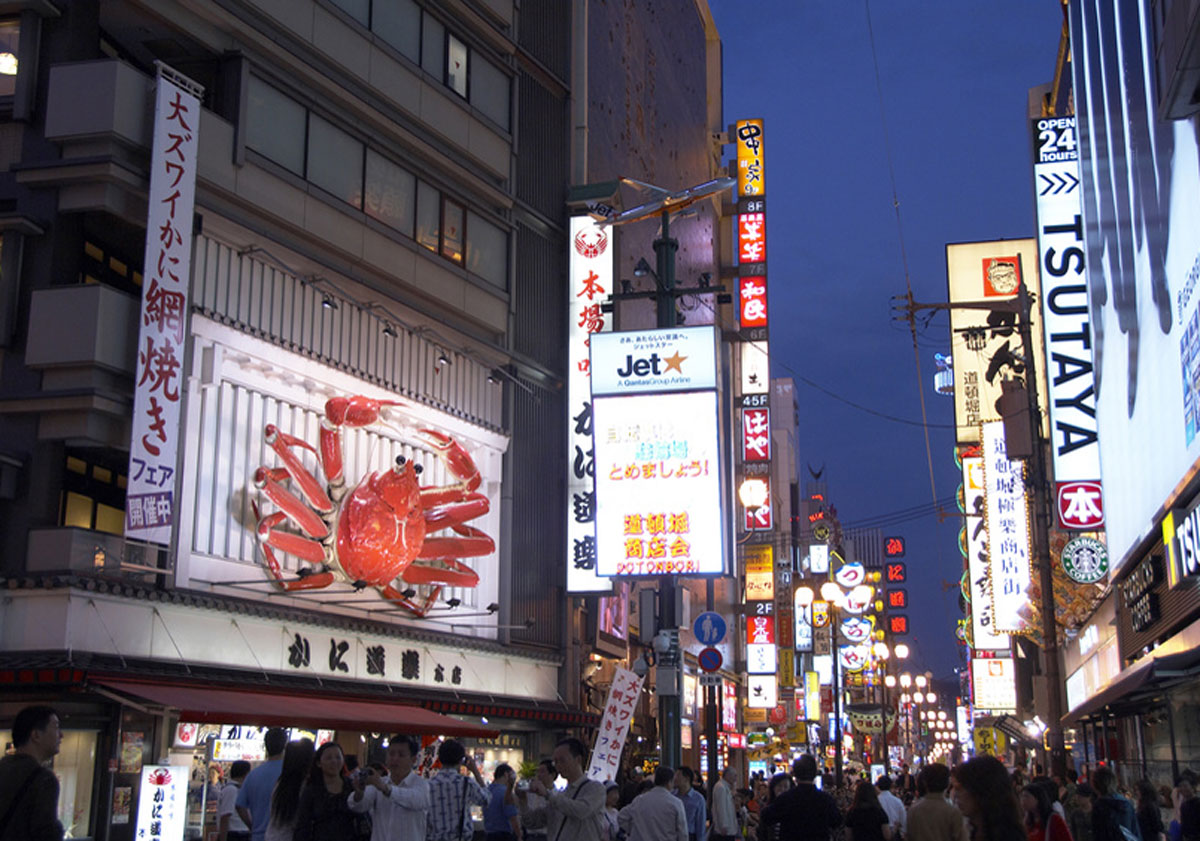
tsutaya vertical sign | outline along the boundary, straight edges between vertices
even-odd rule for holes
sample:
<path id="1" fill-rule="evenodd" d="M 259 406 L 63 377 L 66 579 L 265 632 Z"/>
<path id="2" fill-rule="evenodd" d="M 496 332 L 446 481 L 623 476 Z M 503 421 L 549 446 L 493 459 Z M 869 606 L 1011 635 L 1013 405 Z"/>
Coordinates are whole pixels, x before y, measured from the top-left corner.
<path id="1" fill-rule="evenodd" d="M 174 491 L 180 431 L 179 427 L 188 306 L 199 123 L 201 87 L 159 64 L 153 131 L 143 283 L 127 493 L 125 533 L 128 538 L 162 544 L 169 543 L 176 512 Z"/>
<path id="2" fill-rule="evenodd" d="M 617 666 L 605 706 L 601 723 L 598 730 L 586 774 L 588 778 L 600 781 L 615 781 L 619 770 L 622 752 L 642 688 L 643 678 L 629 670 Z"/>
<path id="3" fill-rule="evenodd" d="M 1023 462 L 1008 459 L 1002 420 L 982 424 L 982 447 L 984 462 L 985 505 L 995 630 L 1005 633 L 1025 633 L 1031 630 L 1027 589 L 1031 581 L 1030 536 Z"/>
<path id="4" fill-rule="evenodd" d="M 984 458 L 964 455 L 962 459 L 966 538 L 973 648 L 977 650 L 1009 650 L 1010 639 L 996 630 L 992 592 L 993 582 L 988 552 L 988 534 L 986 529 L 985 508 Z"/>
<path id="5" fill-rule="evenodd" d="M 1042 118 L 1033 122 L 1035 191 L 1037 200 L 1038 238 L 1044 295 L 1042 299 L 1048 378 L 1052 450 L 1059 526 L 1065 529 L 1096 530 L 1104 526 L 1101 488 L 1095 382 L 1089 312 L 1080 173 L 1075 117 Z"/>
<path id="6" fill-rule="evenodd" d="M 589 214 L 571 216 L 570 226 L 568 326 L 568 407 L 567 559 L 567 588 L 569 592 L 610 591 L 612 582 L 596 574 L 596 563 L 594 457 L 592 438 L 592 409 L 590 379 L 590 343 L 593 335 L 610 329 L 609 316 L 602 311 L 601 304 L 612 291 L 615 261 L 612 229 L 599 225 Z"/>

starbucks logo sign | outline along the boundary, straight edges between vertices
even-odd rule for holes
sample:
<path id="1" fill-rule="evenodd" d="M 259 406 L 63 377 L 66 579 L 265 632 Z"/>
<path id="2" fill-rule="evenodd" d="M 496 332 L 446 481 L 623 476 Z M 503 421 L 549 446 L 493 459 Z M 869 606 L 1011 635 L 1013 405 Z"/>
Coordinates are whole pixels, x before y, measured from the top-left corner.
<path id="1" fill-rule="evenodd" d="M 1102 580 L 1108 572 L 1109 566 L 1106 546 L 1095 538 L 1079 536 L 1074 538 L 1067 543 L 1062 552 L 1062 565 L 1069 578 L 1079 583 L 1092 584 Z"/>

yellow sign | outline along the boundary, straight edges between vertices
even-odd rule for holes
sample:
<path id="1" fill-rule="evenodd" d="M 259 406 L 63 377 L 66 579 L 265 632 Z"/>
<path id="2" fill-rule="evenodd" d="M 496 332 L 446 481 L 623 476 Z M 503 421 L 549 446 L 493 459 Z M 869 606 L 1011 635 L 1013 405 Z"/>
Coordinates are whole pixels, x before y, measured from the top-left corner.
<path id="1" fill-rule="evenodd" d="M 769 544 L 755 544 L 744 547 L 745 569 L 747 574 L 756 573 L 773 573 L 774 569 L 773 562 L 773 546 Z"/>
<path id="2" fill-rule="evenodd" d="M 995 729 L 988 727 L 979 727 L 974 730 L 974 742 L 976 755 L 996 755 Z"/>
<path id="3" fill-rule="evenodd" d="M 772 601 L 775 596 L 774 583 L 775 577 L 774 570 L 773 547 L 768 544 L 758 544 L 745 547 L 746 601 Z"/>
<path id="4" fill-rule="evenodd" d="M 807 720 L 821 720 L 821 699 L 819 673 L 812 671 L 807 671 L 804 675 L 805 705 L 805 715 Z"/>
<path id="5" fill-rule="evenodd" d="M 787 735 L 788 741 L 794 744 L 802 744 L 807 743 L 807 729 L 802 723 L 794 723 L 787 726 Z"/>
<path id="6" fill-rule="evenodd" d="M 737 188 L 739 197 L 757 197 L 765 194 L 765 179 L 763 133 L 763 120 L 757 119 L 740 121 L 735 125 L 735 134 L 737 169 Z"/>
<path id="7" fill-rule="evenodd" d="M 820 628 L 826 627 L 830 622 L 830 607 L 829 602 L 822 600 L 815 600 L 812 605 L 812 623 L 813 627 Z"/>
<path id="8" fill-rule="evenodd" d="M 795 687 L 795 653 L 793 649 L 787 648 L 780 648 L 778 652 L 778 675 L 779 685 L 785 687 Z"/>

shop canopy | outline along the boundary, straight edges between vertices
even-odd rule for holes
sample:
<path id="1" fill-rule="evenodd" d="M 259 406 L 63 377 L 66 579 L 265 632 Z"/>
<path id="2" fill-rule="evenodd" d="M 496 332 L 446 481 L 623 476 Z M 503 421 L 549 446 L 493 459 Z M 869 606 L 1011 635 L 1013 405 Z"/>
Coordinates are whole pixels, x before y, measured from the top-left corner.
<path id="1" fill-rule="evenodd" d="M 1118 716 L 1144 713 L 1142 706 L 1147 698 L 1159 692 L 1168 684 L 1174 681 L 1192 678 L 1200 669 L 1200 649 L 1192 649 L 1157 657 L 1147 657 L 1127 669 L 1102 690 L 1064 716 L 1062 720 L 1063 724 L 1069 725 L 1088 717 L 1103 713 Z"/>
<path id="2" fill-rule="evenodd" d="M 178 710 L 182 721 L 202 723 L 294 727 L 318 729 L 372 731 L 377 732 L 456 736 L 495 737 L 499 731 L 408 704 L 352 698 L 331 693 L 326 695 L 297 692 L 284 693 L 167 683 L 148 683 L 103 679 L 94 682 L 102 688 L 133 700 Z"/>

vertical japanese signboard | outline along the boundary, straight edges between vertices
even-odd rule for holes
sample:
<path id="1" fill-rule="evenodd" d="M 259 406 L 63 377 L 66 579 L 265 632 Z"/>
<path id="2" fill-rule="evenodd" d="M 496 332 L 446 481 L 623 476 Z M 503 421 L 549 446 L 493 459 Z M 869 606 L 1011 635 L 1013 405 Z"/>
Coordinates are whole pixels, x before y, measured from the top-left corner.
<path id="1" fill-rule="evenodd" d="M 984 459 L 978 456 L 963 456 L 962 461 L 964 498 L 966 511 L 965 520 L 973 648 L 977 650 L 1008 650 L 1010 645 L 1008 636 L 997 632 L 993 602 L 993 582 L 988 552 L 988 536 L 985 517 Z"/>
<path id="2" fill-rule="evenodd" d="M 1049 411 L 1058 521 L 1060 528 L 1071 530 L 1098 530 L 1104 525 L 1092 344 L 1082 206 L 1082 194 L 1075 117 L 1042 118 L 1033 122 L 1034 172 L 1040 258 L 1044 291 L 1042 306 L 1047 357 L 1038 364 L 1048 364 Z"/>
<path id="3" fill-rule="evenodd" d="M 143 766 L 138 797 L 137 824 L 134 837 L 141 841 L 178 841 L 184 837 L 186 806 L 190 770 L 188 766 L 155 766 Z"/>
<path id="4" fill-rule="evenodd" d="M 143 284 L 126 507 L 125 535 L 131 539 L 168 545 L 176 516 L 175 482 L 180 432 L 180 410 L 187 321 L 200 111 L 200 87 L 160 65 L 156 86 Z"/>
<path id="5" fill-rule="evenodd" d="M 735 126 L 737 194 L 739 198 L 759 196 L 765 194 L 764 138 L 763 121 L 759 119 L 739 121 Z"/>
<path id="6" fill-rule="evenodd" d="M 1028 509 L 1024 478 L 1024 464 L 1007 458 L 1003 425 L 1000 420 L 982 424 L 982 447 L 984 463 L 985 513 L 995 630 L 1004 633 L 1026 633 L 1032 630 L 1029 599 L 1026 591 L 1031 581 L 1031 550 Z"/>
<path id="7" fill-rule="evenodd" d="M 612 582 L 597 574 L 595 522 L 595 463 L 592 438 L 593 423 L 590 378 L 590 345 L 592 335 L 611 329 L 610 316 L 602 311 L 601 304 L 612 292 L 615 260 L 611 229 L 600 226 L 590 215 L 574 215 L 570 222 L 568 329 L 568 395 L 567 560 L 567 592 L 608 592 Z"/>
<path id="8" fill-rule="evenodd" d="M 616 667 L 613 679 L 587 769 L 588 778 L 600 781 L 615 781 L 620 767 L 621 755 L 642 688 L 643 679 L 630 670 Z"/>
<path id="9" fill-rule="evenodd" d="M 699 575 L 720 574 L 725 570 L 725 546 L 722 510 L 722 466 L 716 385 L 716 333 L 710 326 L 601 334 L 594 336 L 591 349 L 595 463 L 597 572 L 607 576 L 636 576 L 669 574 Z"/>
<path id="10" fill-rule="evenodd" d="M 949 290 L 957 443 L 978 443 L 980 422 L 1001 419 L 997 404 L 1005 380 L 1027 378 L 1014 303 L 1022 280 L 1035 300 L 1040 296 L 1037 243 L 1032 238 L 991 242 L 949 244 L 946 250 Z M 1032 337 L 1034 359 L 1044 359 L 1039 315 L 1035 310 Z M 1045 405 L 1046 365 L 1037 364 L 1039 405 Z M 992 304 L 998 309 L 963 309 L 952 306 L 961 303 Z M 1043 436 L 1049 433 L 1048 425 L 1043 420 Z"/>

